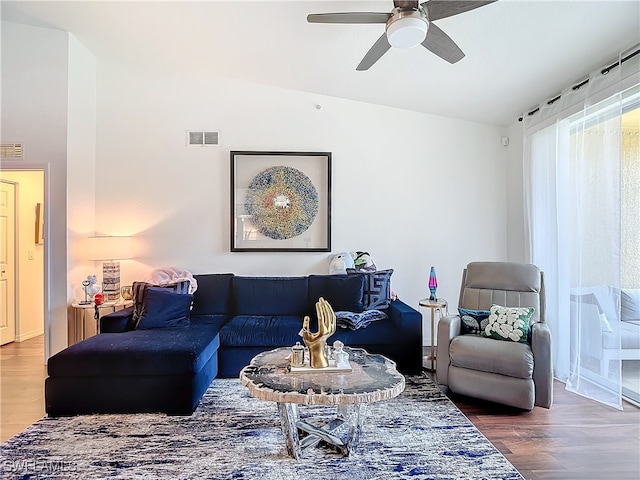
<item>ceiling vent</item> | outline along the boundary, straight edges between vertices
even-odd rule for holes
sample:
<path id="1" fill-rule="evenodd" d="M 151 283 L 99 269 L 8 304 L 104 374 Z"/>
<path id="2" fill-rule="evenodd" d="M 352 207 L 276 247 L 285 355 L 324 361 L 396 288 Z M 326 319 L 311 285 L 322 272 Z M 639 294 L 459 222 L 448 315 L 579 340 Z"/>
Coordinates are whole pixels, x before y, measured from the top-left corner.
<path id="1" fill-rule="evenodd" d="M 219 131 L 187 131 L 187 146 L 219 146 Z"/>
<path id="2" fill-rule="evenodd" d="M 23 159 L 23 148 L 22 144 L 0 144 L 0 158 L 7 159 Z"/>

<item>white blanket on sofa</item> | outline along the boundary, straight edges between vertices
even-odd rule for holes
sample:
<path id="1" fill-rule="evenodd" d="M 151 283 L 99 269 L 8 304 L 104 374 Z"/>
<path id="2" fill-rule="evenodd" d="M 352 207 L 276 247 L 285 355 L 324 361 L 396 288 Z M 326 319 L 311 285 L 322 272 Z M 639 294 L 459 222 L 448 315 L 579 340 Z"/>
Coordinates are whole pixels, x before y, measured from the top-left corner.
<path id="1" fill-rule="evenodd" d="M 193 276 L 189 271 L 173 266 L 154 269 L 143 281 L 157 285 L 164 285 L 181 281 L 187 280 L 190 282 L 189 293 L 192 294 L 197 290 L 197 282 Z"/>

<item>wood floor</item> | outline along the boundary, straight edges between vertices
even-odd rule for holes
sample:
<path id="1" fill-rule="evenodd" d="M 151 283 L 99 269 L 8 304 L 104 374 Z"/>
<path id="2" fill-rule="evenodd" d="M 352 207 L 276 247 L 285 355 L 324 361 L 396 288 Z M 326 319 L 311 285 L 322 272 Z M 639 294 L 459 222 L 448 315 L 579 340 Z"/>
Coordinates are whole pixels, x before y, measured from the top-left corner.
<path id="1" fill-rule="evenodd" d="M 501 406 L 459 396 L 446 392 L 449 397 L 466 416 L 517 469 L 527 480 L 640 480 L 640 409 L 625 402 L 621 411 L 608 407 L 565 390 L 564 383 L 554 381 L 554 403 L 551 409 L 536 407 L 530 412 L 509 409 Z"/>
<path id="2" fill-rule="evenodd" d="M 44 380 L 46 376 L 46 367 L 44 363 L 44 338 L 40 336 L 23 342 L 16 342 L 0 347 L 0 442 L 3 442 L 45 415 L 44 398 Z"/>
<path id="3" fill-rule="evenodd" d="M 531 412 L 514 411 L 500 406 L 449 394 L 450 398 L 471 421 L 505 456 L 527 480 L 640 480 L 640 409 L 625 402 L 622 412 L 565 391 L 563 383 L 555 382 L 554 387 L 554 406 L 548 410 L 537 407 Z M 5 441 L 44 415 L 43 384 L 47 369 L 43 364 L 43 339 L 39 338 L 0 347 L 0 442 Z"/>

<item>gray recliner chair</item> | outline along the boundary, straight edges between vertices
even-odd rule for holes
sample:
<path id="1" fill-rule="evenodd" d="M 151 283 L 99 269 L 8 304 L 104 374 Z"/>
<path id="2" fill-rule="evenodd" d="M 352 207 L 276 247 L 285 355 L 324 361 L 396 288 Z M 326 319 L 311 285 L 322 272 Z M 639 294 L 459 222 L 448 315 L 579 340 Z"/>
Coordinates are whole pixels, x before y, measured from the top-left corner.
<path id="1" fill-rule="evenodd" d="M 551 355 L 551 334 L 545 319 L 544 274 L 535 266 L 530 264 L 502 262 L 473 262 L 468 264 L 463 273 L 458 307 L 475 310 L 488 310 L 494 304 L 510 307 L 535 307 L 530 323 L 530 337 L 527 343 L 498 340 L 477 335 L 461 335 L 461 317 L 455 314 L 442 317 L 438 323 L 436 376 L 439 384 L 448 386 L 452 392 L 526 410 L 532 410 L 534 405 L 549 408 L 553 400 L 553 377 Z"/>

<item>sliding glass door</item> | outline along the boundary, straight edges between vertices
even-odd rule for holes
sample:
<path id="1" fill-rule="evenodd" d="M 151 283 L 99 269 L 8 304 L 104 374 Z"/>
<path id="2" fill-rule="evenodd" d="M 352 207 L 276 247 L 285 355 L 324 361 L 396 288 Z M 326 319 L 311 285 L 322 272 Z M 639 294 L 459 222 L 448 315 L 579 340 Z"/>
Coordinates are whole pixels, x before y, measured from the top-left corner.
<path id="1" fill-rule="evenodd" d="M 637 94 L 635 100 L 631 97 L 627 107 L 623 112 L 621 120 L 622 132 L 621 188 L 621 321 L 629 324 L 625 327 L 632 332 L 627 339 L 621 339 L 622 354 L 622 396 L 640 405 L 640 338 L 632 336 L 634 331 L 637 336 L 640 329 L 640 101 Z"/>
<path id="2" fill-rule="evenodd" d="M 568 248 L 571 253 L 570 269 L 570 316 L 571 320 L 570 371 L 567 381 L 568 389 L 618 407 L 620 394 L 638 398 L 638 386 L 634 387 L 632 378 L 640 365 L 640 318 L 635 319 L 625 314 L 629 294 L 640 287 L 640 246 L 638 229 L 640 190 L 638 186 L 638 125 L 633 125 L 633 118 L 637 119 L 639 95 L 637 86 L 592 106 L 569 118 L 569 209 Z"/>
<path id="3" fill-rule="evenodd" d="M 631 75 L 619 68 L 613 73 L 608 70 L 594 72 L 589 79 L 576 87 L 569 87 L 554 101 L 541 106 L 538 119 L 525 120 L 524 174 L 530 261 L 544 271 L 547 284 L 547 317 L 553 335 L 555 376 L 566 383 L 567 389 L 617 408 L 622 408 L 622 395 L 639 401 L 640 379 L 640 201 L 640 172 L 639 123 L 640 91 L 637 62 Z"/>

